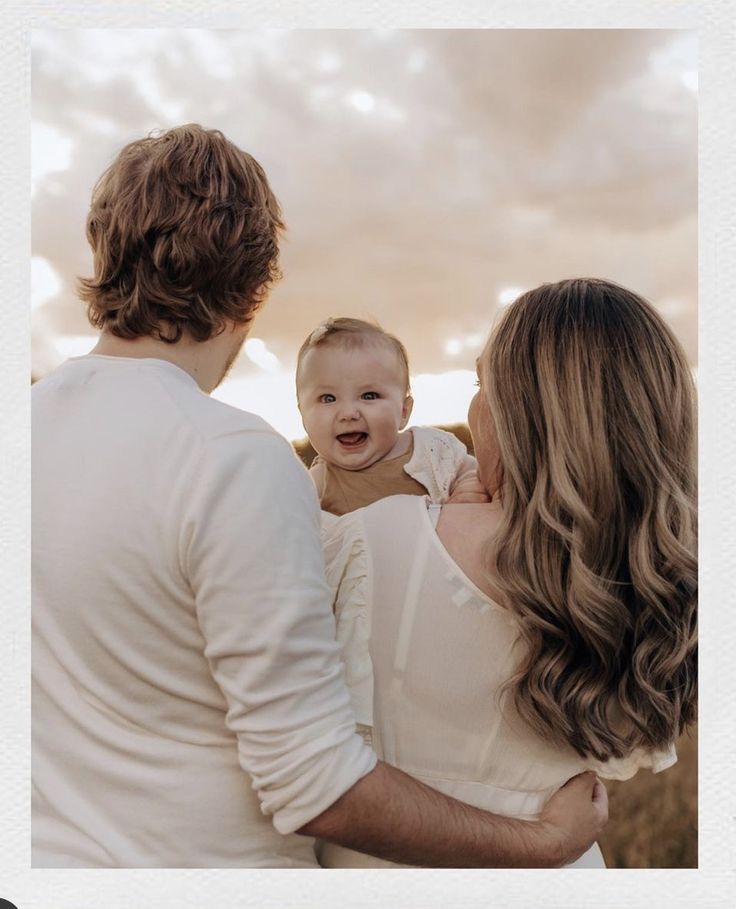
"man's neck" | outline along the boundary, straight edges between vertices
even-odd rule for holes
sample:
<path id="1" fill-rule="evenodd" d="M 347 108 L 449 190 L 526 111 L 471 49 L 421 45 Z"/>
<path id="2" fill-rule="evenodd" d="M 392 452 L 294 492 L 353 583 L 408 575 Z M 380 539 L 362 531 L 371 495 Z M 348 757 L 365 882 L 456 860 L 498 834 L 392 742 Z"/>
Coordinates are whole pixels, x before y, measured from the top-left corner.
<path id="1" fill-rule="evenodd" d="M 151 337 L 141 337 L 133 339 L 118 338 L 107 331 L 103 331 L 97 344 L 90 353 L 96 355 L 131 358 L 153 358 L 169 362 L 179 367 L 192 376 L 202 390 L 208 394 L 220 383 L 238 352 L 245 338 L 247 326 L 230 327 L 220 334 L 205 341 L 197 341 L 185 334 L 177 343 L 167 343 Z"/>

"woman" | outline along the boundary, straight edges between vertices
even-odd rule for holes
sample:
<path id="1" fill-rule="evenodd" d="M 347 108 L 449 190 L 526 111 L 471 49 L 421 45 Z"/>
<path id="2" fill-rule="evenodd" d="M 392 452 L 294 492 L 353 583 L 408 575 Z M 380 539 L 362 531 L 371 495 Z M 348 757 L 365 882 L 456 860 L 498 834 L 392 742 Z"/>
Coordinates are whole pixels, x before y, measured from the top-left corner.
<path id="1" fill-rule="evenodd" d="M 694 385 L 684 355 L 660 316 L 640 297 L 608 281 L 576 279 L 540 287 L 521 296 L 505 313 L 478 360 L 479 389 L 467 414 L 482 482 L 491 502 L 430 507 L 420 497 L 393 496 L 330 523 L 324 534 L 328 574 L 337 591 L 335 612 L 357 719 L 380 757 L 440 790 L 496 813 L 533 819 L 552 793 L 574 774 L 591 768 L 604 778 L 626 779 L 644 766 L 658 772 L 676 761 L 672 742 L 696 716 L 696 561 Z M 378 861 L 325 844 L 320 861 L 329 866 L 368 866 Z M 584 867 L 604 866 L 597 845 L 575 864 Z"/>

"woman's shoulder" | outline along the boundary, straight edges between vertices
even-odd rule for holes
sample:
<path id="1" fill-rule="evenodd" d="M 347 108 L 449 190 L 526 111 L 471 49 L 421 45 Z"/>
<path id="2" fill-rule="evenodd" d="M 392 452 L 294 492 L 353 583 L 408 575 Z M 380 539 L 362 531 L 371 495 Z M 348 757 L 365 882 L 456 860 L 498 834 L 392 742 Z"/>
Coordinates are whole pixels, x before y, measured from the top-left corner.
<path id="1" fill-rule="evenodd" d="M 438 526 L 438 534 L 451 548 L 454 540 L 464 547 L 470 546 L 474 549 L 481 547 L 487 556 L 486 547 L 488 541 L 496 534 L 502 515 L 500 504 L 494 501 L 489 503 L 450 503 L 443 505 Z"/>

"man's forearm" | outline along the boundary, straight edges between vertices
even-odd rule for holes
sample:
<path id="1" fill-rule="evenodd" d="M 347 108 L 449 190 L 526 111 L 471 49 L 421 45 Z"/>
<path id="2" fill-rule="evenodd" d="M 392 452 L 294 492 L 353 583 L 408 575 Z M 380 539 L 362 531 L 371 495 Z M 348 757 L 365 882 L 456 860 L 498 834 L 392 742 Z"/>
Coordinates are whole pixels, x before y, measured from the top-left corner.
<path id="1" fill-rule="evenodd" d="M 563 857 L 542 837 L 538 824 L 491 814 L 452 799 L 380 761 L 374 770 L 360 780 L 328 809 L 298 831 L 363 852 L 404 864 L 444 867 L 550 867 L 561 863 Z"/>

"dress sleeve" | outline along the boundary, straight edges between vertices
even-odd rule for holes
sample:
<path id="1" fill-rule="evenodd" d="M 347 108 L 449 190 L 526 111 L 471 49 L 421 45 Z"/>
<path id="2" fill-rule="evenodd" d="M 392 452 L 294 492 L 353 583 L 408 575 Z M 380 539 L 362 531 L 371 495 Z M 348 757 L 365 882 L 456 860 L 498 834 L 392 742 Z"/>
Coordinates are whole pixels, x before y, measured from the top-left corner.
<path id="1" fill-rule="evenodd" d="M 282 833 L 295 831 L 322 812 L 375 766 L 375 756 L 355 732 L 355 720 L 343 678 L 319 537 L 319 512 L 314 486 L 286 441 L 274 433 L 235 432 L 206 442 L 180 532 L 180 561 L 193 592 L 207 661 L 227 703 L 226 725 L 236 735 L 240 765 L 250 775 L 264 814 L 272 815 L 275 828 Z"/>
<path id="2" fill-rule="evenodd" d="M 654 749 L 636 748 L 631 755 L 624 758 L 612 758 L 604 762 L 595 762 L 591 767 L 600 777 L 605 779 L 623 781 L 631 778 L 641 769 L 649 769 L 654 773 L 658 773 L 669 768 L 677 762 L 677 755 L 674 742 L 667 747 L 660 749 Z"/>
<path id="3" fill-rule="evenodd" d="M 345 669 L 345 676 L 359 731 L 366 739 L 373 724 L 373 669 L 370 653 L 370 631 L 368 555 L 360 509 L 338 518 L 323 512 L 322 539 L 328 584 L 333 596 L 337 639 Z"/>
<path id="4" fill-rule="evenodd" d="M 464 444 L 452 433 L 432 427 L 421 427 L 410 427 L 414 440 L 414 452 L 409 462 L 405 466 L 403 470 L 427 488 L 431 503 L 444 504 L 449 500 L 451 487 L 461 473 L 466 472 L 468 453 Z"/>

